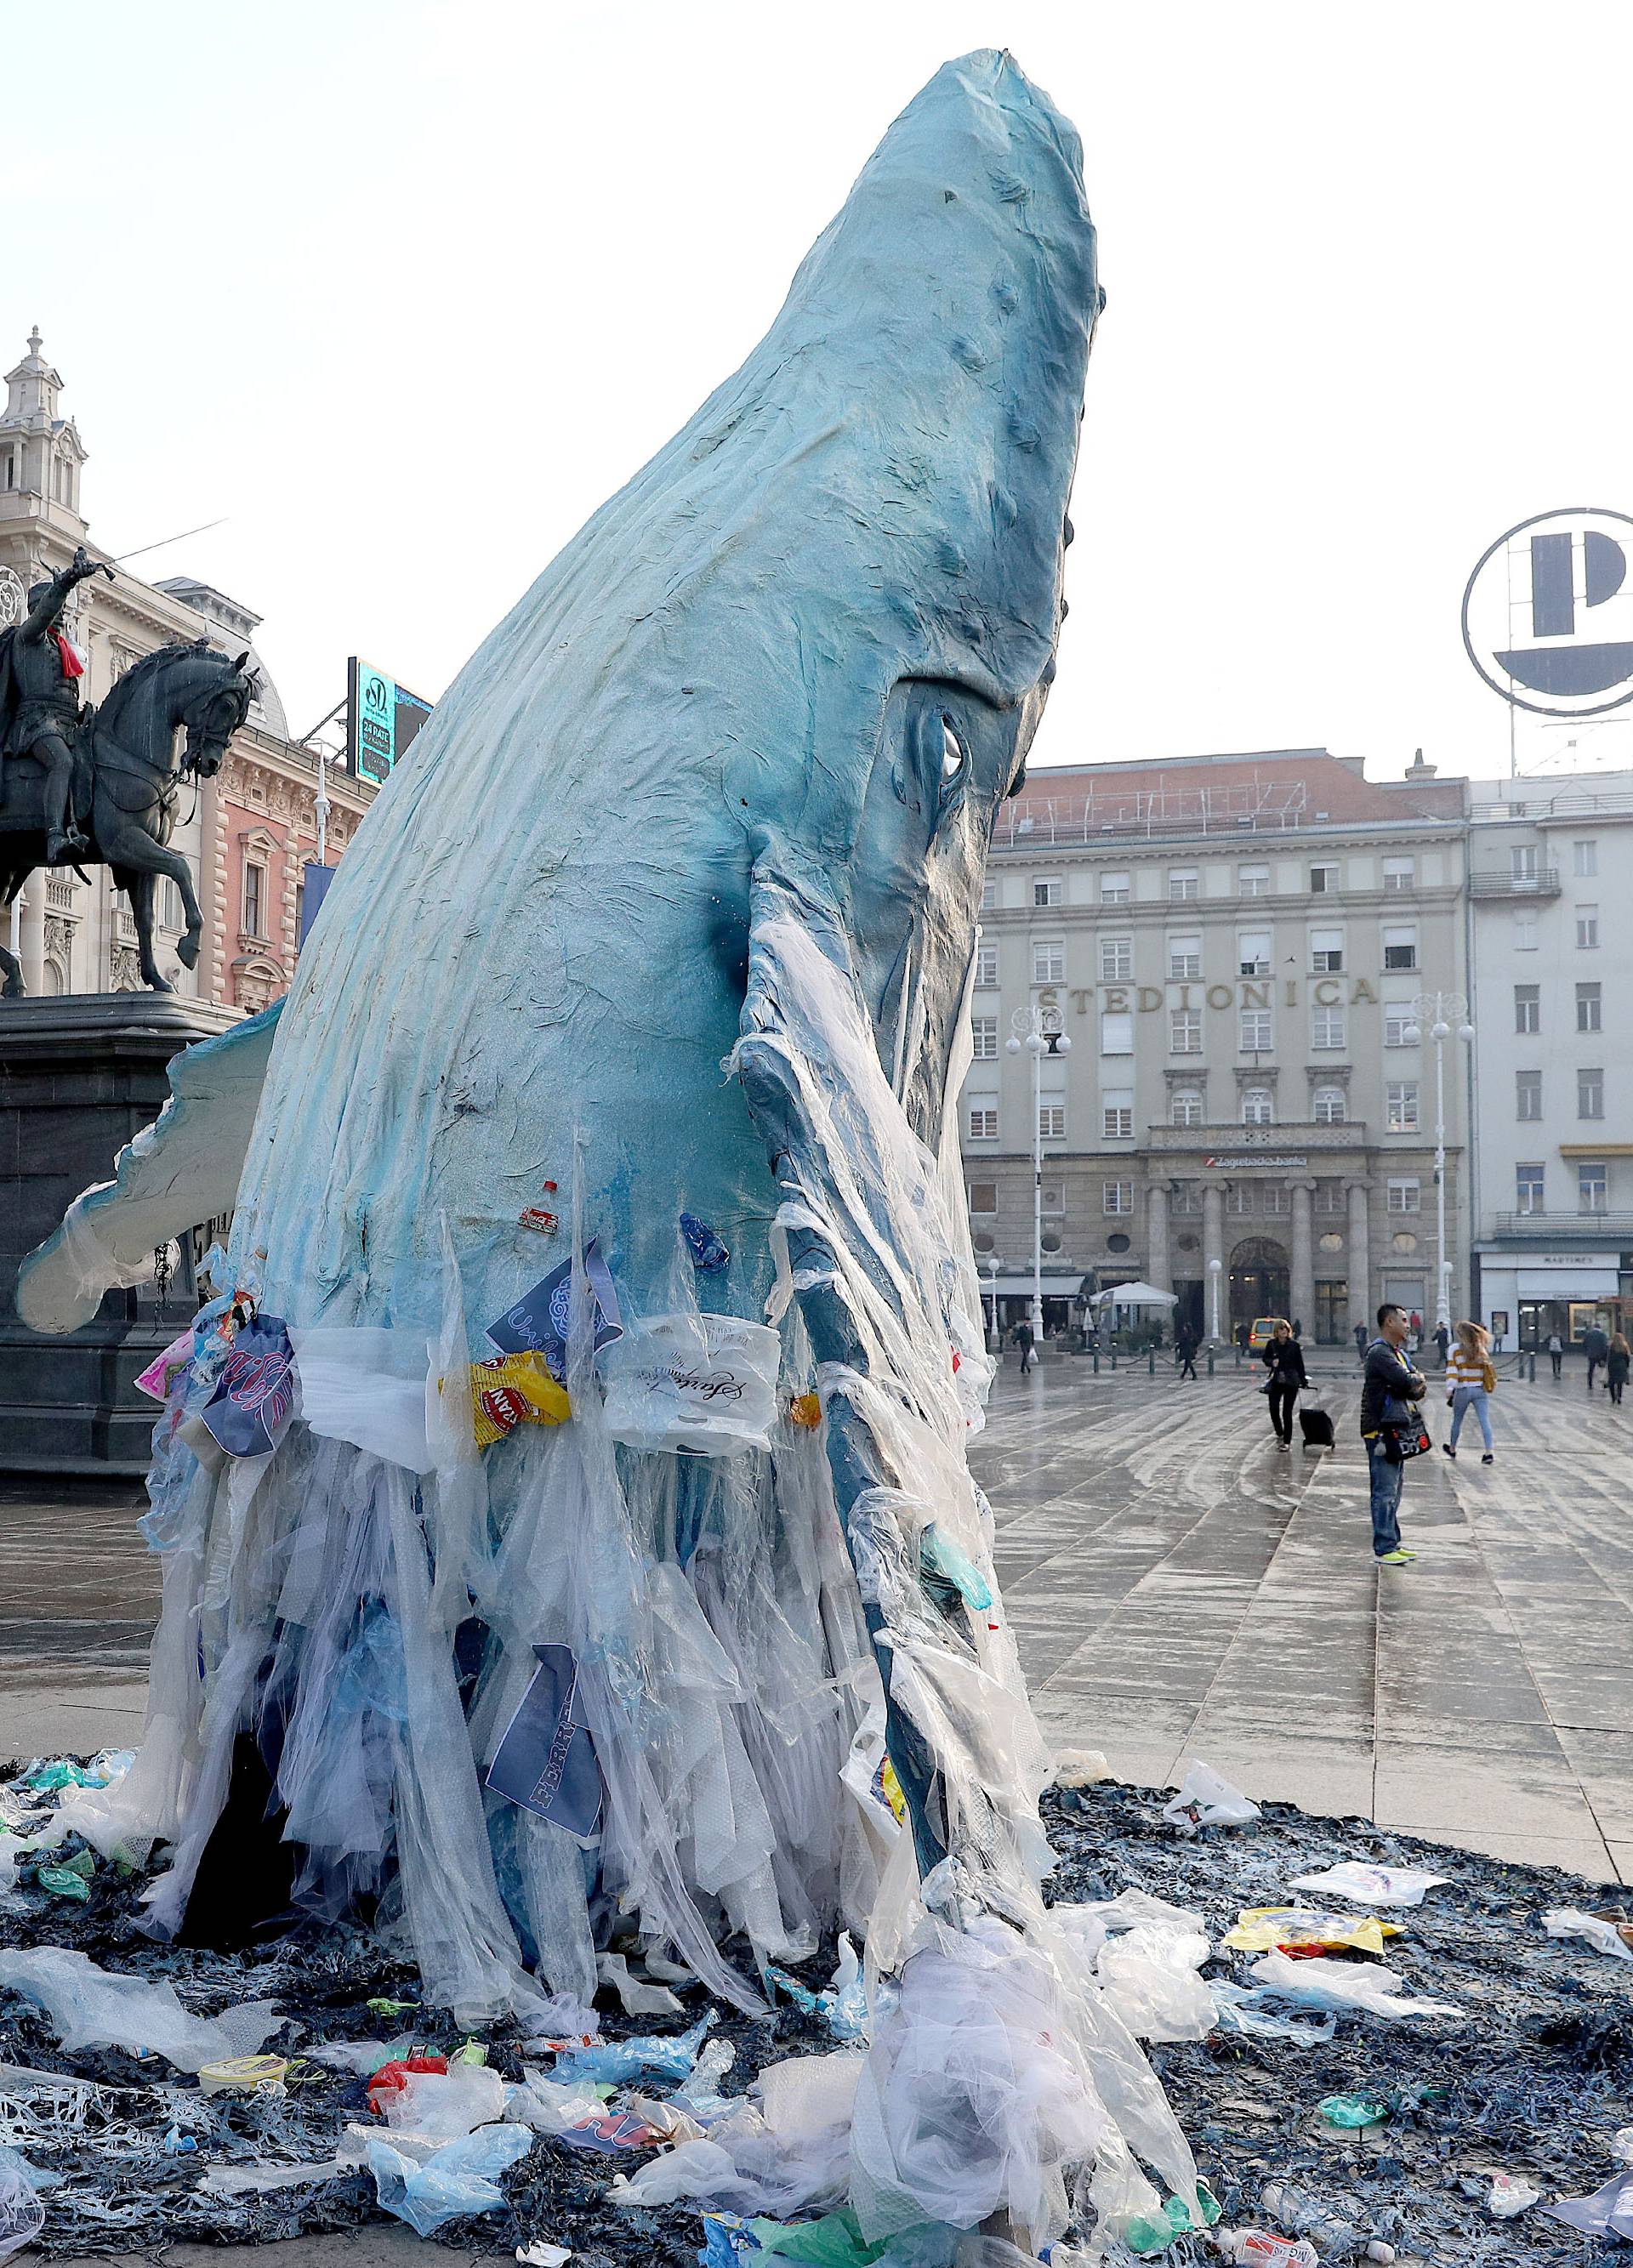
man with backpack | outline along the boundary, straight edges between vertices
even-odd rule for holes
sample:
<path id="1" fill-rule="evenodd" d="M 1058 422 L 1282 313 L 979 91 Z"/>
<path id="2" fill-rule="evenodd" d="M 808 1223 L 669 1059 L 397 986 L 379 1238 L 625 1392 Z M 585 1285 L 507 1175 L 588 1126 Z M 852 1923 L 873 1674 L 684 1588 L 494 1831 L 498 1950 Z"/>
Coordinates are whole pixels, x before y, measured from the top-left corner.
<path id="1" fill-rule="evenodd" d="M 1386 1302 L 1377 1312 L 1378 1335 L 1365 1351 L 1359 1429 L 1367 1449 L 1374 1557 L 1380 1564 L 1393 1566 L 1411 1563 L 1418 1556 L 1401 1542 L 1398 1519 L 1406 1456 L 1428 1441 L 1415 1406 L 1426 1393 L 1427 1380 L 1403 1359 L 1410 1326 L 1406 1310 Z"/>

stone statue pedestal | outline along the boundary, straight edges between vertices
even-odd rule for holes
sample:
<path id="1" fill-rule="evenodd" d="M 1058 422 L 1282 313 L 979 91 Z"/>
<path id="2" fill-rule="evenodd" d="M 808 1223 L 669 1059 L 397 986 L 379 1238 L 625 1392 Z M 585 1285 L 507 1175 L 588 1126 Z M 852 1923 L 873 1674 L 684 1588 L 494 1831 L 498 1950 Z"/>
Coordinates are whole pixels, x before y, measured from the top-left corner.
<path id="1" fill-rule="evenodd" d="M 196 1311 L 188 1249 L 161 1301 L 152 1283 L 108 1292 L 92 1322 L 60 1337 L 34 1332 L 15 1313 L 15 1278 L 18 1262 L 57 1226 L 70 1202 L 89 1185 L 109 1178 L 116 1152 L 158 1114 L 168 1098 L 167 1065 L 181 1049 L 240 1021 L 241 1011 L 145 991 L 0 1001 L 0 1470 L 139 1475 L 147 1469 L 156 1405 L 135 1389 L 134 1378 Z"/>

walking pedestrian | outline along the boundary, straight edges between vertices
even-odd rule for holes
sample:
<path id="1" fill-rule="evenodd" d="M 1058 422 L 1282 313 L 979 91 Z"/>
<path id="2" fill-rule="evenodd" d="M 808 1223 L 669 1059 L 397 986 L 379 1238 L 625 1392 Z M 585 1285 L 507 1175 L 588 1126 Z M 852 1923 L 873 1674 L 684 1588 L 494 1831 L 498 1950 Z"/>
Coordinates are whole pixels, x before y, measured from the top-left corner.
<path id="1" fill-rule="evenodd" d="M 1437 1323 L 1433 1336 L 1439 1352 L 1441 1367 L 1444 1374 L 1447 1367 L 1452 1334 L 1447 1324 L 1444 1322 Z"/>
<path id="2" fill-rule="evenodd" d="M 1308 1385 L 1302 1349 L 1286 1319 L 1278 1319 L 1274 1324 L 1271 1337 L 1262 1351 L 1262 1359 L 1269 1373 L 1266 1389 L 1278 1450 L 1287 1452 L 1290 1447 L 1293 1413 L 1298 1391 Z"/>
<path id="3" fill-rule="evenodd" d="M 1447 1368 L 1452 1388 L 1446 1397 L 1453 1413 L 1449 1440 L 1442 1444 L 1445 1455 L 1455 1461 L 1459 1437 L 1465 1418 L 1472 1409 L 1481 1429 L 1484 1447 L 1482 1462 L 1487 1466 L 1494 1463 L 1493 1439 L 1489 1411 L 1489 1397 L 1497 1385 L 1495 1369 L 1490 1359 L 1489 1335 L 1478 1322 L 1464 1322 L 1457 1324 L 1457 1341 Z"/>
<path id="4" fill-rule="evenodd" d="M 1610 1338 L 1607 1366 L 1607 1381 L 1612 1406 L 1622 1407 L 1623 1391 L 1633 1361 L 1633 1348 L 1623 1333 L 1618 1329 Z"/>
<path id="5" fill-rule="evenodd" d="M 1368 1344 L 1366 1329 L 1363 1323 L 1357 1322 L 1353 1327 L 1353 1335 L 1356 1346 L 1357 1357 L 1364 1363 Z"/>
<path id="6" fill-rule="evenodd" d="M 1546 1350 L 1550 1357 L 1553 1376 L 1557 1381 L 1562 1374 L 1563 1344 L 1559 1333 L 1555 1331 L 1550 1334 L 1546 1343 Z"/>
<path id="7" fill-rule="evenodd" d="M 1593 1390 L 1596 1369 L 1606 1362 L 1610 1350 L 1607 1334 L 1596 1321 L 1584 1335 L 1583 1346 L 1588 1363 L 1587 1381 L 1589 1392 Z"/>
<path id="8" fill-rule="evenodd" d="M 1193 1360 L 1199 1342 L 1190 1323 L 1182 1322 L 1176 1330 L 1175 1352 L 1179 1377 L 1182 1381 L 1186 1377 L 1196 1380 L 1198 1375 Z"/>
<path id="9" fill-rule="evenodd" d="M 1035 1335 L 1031 1322 L 1023 1317 L 1015 1327 L 1015 1342 L 1020 1351 L 1020 1372 L 1023 1376 L 1028 1375 L 1035 1361 Z"/>
<path id="10" fill-rule="evenodd" d="M 1359 1429 L 1367 1447 L 1374 1557 L 1382 1564 L 1397 1566 L 1415 1560 L 1417 1555 L 1401 1542 L 1398 1519 L 1404 1473 L 1404 1460 L 1400 1435 L 1407 1423 L 1417 1423 L 1415 1413 L 1404 1406 L 1420 1401 L 1426 1390 L 1426 1380 L 1401 1358 L 1409 1327 L 1406 1310 L 1386 1302 L 1378 1309 L 1378 1335 L 1365 1350 Z"/>

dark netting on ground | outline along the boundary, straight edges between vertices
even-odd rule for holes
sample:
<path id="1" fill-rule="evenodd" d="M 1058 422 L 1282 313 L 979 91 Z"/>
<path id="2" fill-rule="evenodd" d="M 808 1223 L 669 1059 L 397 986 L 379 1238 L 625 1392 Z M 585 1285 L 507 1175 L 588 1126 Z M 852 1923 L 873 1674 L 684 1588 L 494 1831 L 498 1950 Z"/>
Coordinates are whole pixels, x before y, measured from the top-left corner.
<path id="1" fill-rule="evenodd" d="M 1494 2169 L 1529 2181 L 1545 2200 L 1587 2196 L 1616 2173 L 1610 2138 L 1633 2120 L 1633 1966 L 1542 1933 L 1546 1910 L 1604 1904 L 1575 1879 L 1268 1804 L 1256 1824 L 1183 1836 L 1161 1818 L 1161 1795 L 1108 1783 L 1045 1800 L 1058 1865 L 1050 1897 L 1076 1903 L 1136 1889 L 1202 1915 L 1216 1947 L 1243 1909 L 1287 1904 L 1293 1877 L 1351 1858 L 1428 1867 L 1452 1879 L 1416 1909 L 1389 1911 L 1405 1928 L 1386 1954 L 1407 1993 L 1458 2003 L 1467 2019 L 1339 2013 L 1332 2038 L 1315 2043 L 1219 2029 L 1200 2041 L 1152 2046 L 1151 2058 L 1223 2209 L 1222 2228 L 1283 2228 L 1304 2214 L 1322 2261 L 1365 2260 L 1368 2242 L 1393 2245 L 1401 2262 L 1626 2264 L 1626 2245 L 1586 2238 L 1533 2211 L 1500 2220 L 1486 2206 Z M 48 2255 L 136 2251 L 181 2240 L 265 2242 L 381 2221 L 372 2172 L 349 2169 L 292 2189 L 227 2195 L 205 2185 L 221 2172 L 332 2161 L 347 2125 L 372 2126 L 365 2077 L 302 2061 L 326 2042 L 375 2042 L 456 2054 L 465 2037 L 444 2010 L 368 2007 L 369 2001 L 417 2004 L 417 1974 L 371 1931 L 339 1925 L 231 1955 L 157 1945 L 137 1927 L 138 1877 L 100 1864 L 80 1904 L 37 1889 L 26 1863 L 0 1918 L 0 1948 L 70 1948 L 110 1970 L 176 1986 L 188 2012 L 204 2017 L 255 1999 L 278 2004 L 262 2052 L 297 2058 L 285 2083 L 251 2095 L 203 2096 L 197 2082 L 161 2058 L 106 2049 L 65 2052 L 50 2021 L 11 1991 L 0 1997 L 0 2139 L 47 2176 L 39 2248 Z M 545 2135 L 498 2179 L 503 2207 L 445 2222 L 434 2241 L 469 2251 L 507 2255 L 538 2240 L 571 2249 L 576 2268 L 692 2268 L 704 2228 L 692 2204 L 634 2211 L 608 2202 L 609 2183 L 651 2161 L 648 2149 L 595 2156 Z M 719 2089 L 740 2095 L 768 2063 L 836 2047 L 824 2017 L 783 2003 L 769 2019 L 747 2020 L 682 1984 L 682 2017 L 624 2016 L 608 1991 L 599 2003 L 602 2039 L 681 2032 L 708 2011 L 736 2055 Z M 550 2062 L 510 2023 L 484 2035 L 489 2067 L 510 2082 Z M 1383 2098 L 1390 2115 L 1363 2132 L 1335 2132 L 1316 2110 L 1326 2098 L 1362 2093 Z M 1250 1956 L 1220 1950 L 1207 1963 L 1206 1979 L 1251 1984 Z M 1181 2235 L 1161 2256 L 1178 2268 L 1220 2258 L 1213 2244 Z M 814 1991 L 830 1982 L 832 1948 L 795 1973 Z M 52 2093 L 41 2073 L 87 2082 L 83 2091 Z M 647 2076 L 649 2095 L 671 2095 L 676 2082 Z M 49 1859 L 72 1859 L 71 1837 Z"/>

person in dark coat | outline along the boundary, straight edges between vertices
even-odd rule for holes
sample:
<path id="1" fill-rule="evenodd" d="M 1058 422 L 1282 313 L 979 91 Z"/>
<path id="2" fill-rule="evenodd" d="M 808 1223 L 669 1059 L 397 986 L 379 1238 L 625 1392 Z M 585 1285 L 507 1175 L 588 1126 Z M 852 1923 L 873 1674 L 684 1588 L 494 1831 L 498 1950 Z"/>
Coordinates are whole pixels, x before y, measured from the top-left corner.
<path id="1" fill-rule="evenodd" d="M 1374 1557 L 1390 1566 L 1413 1562 L 1417 1555 L 1401 1542 L 1398 1517 L 1404 1472 L 1399 1427 L 1385 1422 L 1385 1410 L 1391 1400 L 1415 1403 L 1425 1394 L 1427 1381 L 1403 1359 L 1409 1325 L 1405 1309 L 1388 1302 L 1378 1309 L 1378 1336 L 1366 1350 L 1360 1408 L 1360 1430 L 1368 1454 Z"/>
<path id="2" fill-rule="evenodd" d="M 1609 1340 L 1604 1330 L 1596 1322 L 1585 1333 L 1582 1344 L 1587 1360 L 1587 1384 L 1590 1392 L 1594 1388 L 1596 1369 L 1607 1362 L 1609 1351 Z"/>
<path id="3" fill-rule="evenodd" d="M 1176 1329 L 1175 1351 L 1179 1377 L 1182 1380 L 1187 1376 L 1193 1380 L 1197 1379 L 1194 1359 L 1198 1344 L 1196 1336 L 1189 1322 L 1182 1322 Z"/>
<path id="4" fill-rule="evenodd" d="M 1612 1405 L 1622 1406 L 1623 1390 L 1633 1362 L 1633 1351 L 1626 1336 L 1619 1330 L 1610 1337 L 1607 1364 L 1607 1382 Z"/>
<path id="5" fill-rule="evenodd" d="M 1020 1353 L 1020 1370 L 1023 1376 L 1027 1375 L 1035 1360 L 1035 1335 L 1030 1320 L 1023 1319 L 1016 1324 L 1014 1339 Z"/>
<path id="6" fill-rule="evenodd" d="M 1290 1447 L 1294 1409 L 1298 1391 L 1308 1384 L 1302 1349 L 1287 1321 L 1279 1318 L 1274 1325 L 1272 1336 L 1262 1352 L 1262 1359 L 1269 1373 L 1267 1396 L 1278 1449 L 1285 1453 Z"/>

